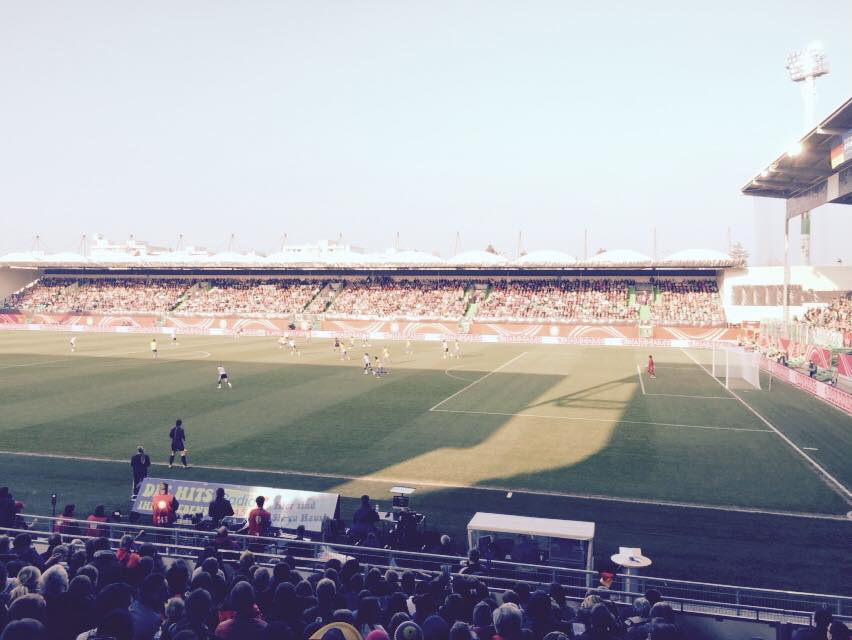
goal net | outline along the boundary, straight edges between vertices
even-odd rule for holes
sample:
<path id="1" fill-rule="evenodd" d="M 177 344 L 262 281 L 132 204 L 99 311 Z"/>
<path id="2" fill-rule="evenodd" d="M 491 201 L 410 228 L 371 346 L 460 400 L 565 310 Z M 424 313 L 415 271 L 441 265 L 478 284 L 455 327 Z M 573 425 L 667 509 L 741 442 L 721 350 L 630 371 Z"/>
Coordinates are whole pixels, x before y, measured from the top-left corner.
<path id="1" fill-rule="evenodd" d="M 721 349 L 713 348 L 712 375 L 723 382 L 728 389 L 760 389 L 759 356 L 755 353 L 737 349 Z"/>

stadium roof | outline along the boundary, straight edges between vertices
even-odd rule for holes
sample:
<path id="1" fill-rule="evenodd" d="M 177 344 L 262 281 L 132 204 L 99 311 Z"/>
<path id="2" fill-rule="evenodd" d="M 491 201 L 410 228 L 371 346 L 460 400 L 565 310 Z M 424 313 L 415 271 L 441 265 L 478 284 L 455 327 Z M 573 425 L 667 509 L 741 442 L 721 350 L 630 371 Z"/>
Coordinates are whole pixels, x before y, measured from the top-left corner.
<path id="1" fill-rule="evenodd" d="M 842 171 L 852 169 L 852 97 L 802 137 L 786 152 L 773 161 L 761 172 L 741 188 L 742 194 L 754 196 L 790 199 L 824 183 L 829 176 Z M 823 202 L 830 202 L 852 204 L 852 193 L 838 194 L 838 198 L 827 198 Z M 832 167 L 832 154 L 845 144 L 851 148 L 844 156 L 836 156 Z"/>

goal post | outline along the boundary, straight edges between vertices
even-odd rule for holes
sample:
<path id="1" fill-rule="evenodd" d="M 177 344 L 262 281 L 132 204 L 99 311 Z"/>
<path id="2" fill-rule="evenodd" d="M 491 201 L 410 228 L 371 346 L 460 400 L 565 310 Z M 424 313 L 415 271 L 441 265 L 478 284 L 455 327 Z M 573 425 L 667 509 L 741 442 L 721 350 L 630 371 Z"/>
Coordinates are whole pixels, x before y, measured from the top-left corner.
<path id="1" fill-rule="evenodd" d="M 736 348 L 719 348 L 713 347 L 711 374 L 724 383 L 726 389 L 761 389 L 760 378 L 759 354 Z"/>

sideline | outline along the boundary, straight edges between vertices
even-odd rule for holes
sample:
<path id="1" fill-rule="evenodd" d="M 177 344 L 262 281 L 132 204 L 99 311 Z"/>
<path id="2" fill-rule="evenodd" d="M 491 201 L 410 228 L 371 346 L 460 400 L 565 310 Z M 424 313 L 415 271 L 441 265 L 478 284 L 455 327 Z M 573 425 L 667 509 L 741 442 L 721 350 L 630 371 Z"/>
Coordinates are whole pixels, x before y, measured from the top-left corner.
<path id="1" fill-rule="evenodd" d="M 409 484 L 440 489 L 465 489 L 505 494 L 509 491 L 518 494 L 567 498 L 589 501 L 598 501 L 639 505 L 742 513 L 745 514 L 790 517 L 804 519 L 848 522 L 850 518 L 846 515 L 799 512 L 732 506 L 611 496 L 595 494 L 580 494 L 565 492 L 511 488 L 498 485 L 478 485 L 370 475 L 359 476 L 280 469 L 279 470 L 219 465 L 202 465 L 192 464 L 193 468 L 197 469 L 290 476 L 296 476 L 352 482 L 354 481 Z M 92 456 L 77 456 L 35 452 L 25 452 L 0 450 L 0 455 L 48 459 L 55 459 L 118 464 L 129 466 L 129 460 L 123 460 Z M 152 467 L 168 468 L 168 464 L 155 462 Z"/>

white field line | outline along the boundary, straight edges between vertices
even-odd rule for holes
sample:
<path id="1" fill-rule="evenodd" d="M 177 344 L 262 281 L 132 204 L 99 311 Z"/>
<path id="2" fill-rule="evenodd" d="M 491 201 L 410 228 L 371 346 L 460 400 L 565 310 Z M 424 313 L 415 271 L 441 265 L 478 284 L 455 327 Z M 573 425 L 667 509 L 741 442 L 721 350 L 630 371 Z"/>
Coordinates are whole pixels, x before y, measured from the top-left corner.
<path id="1" fill-rule="evenodd" d="M 637 363 L 636 368 L 640 383 L 641 391 L 643 395 L 647 395 L 646 392 L 640 367 Z"/>
<path id="2" fill-rule="evenodd" d="M 738 394 L 731 390 L 726 388 L 724 384 L 716 378 L 699 362 L 690 354 L 682 348 L 681 351 L 709 375 L 752 413 L 757 417 L 797 453 L 802 457 L 821 475 L 828 485 L 845 500 L 847 504 L 852 505 L 852 492 L 802 449 L 741 398 Z"/>
<path id="3" fill-rule="evenodd" d="M 450 372 L 458 369 L 465 365 L 458 365 L 445 369 L 444 374 L 451 378 L 465 382 L 473 382 L 469 378 L 465 378 L 458 376 L 454 375 Z"/>
<path id="4" fill-rule="evenodd" d="M 416 485 L 440 489 L 467 489 L 477 491 L 497 492 L 504 494 L 510 491 L 520 494 L 557 497 L 593 501 L 634 504 L 651 506 L 731 512 L 759 515 L 790 517 L 815 520 L 848 521 L 847 515 L 796 512 L 734 506 L 610 496 L 593 494 L 580 494 L 554 491 L 518 489 L 498 485 L 457 483 L 372 475 L 359 476 L 280 469 L 270 469 L 216 465 L 200 465 L 192 464 L 192 468 L 197 469 L 290 476 L 296 476 L 354 482 L 357 481 Z M 0 450 L 0 455 L 37 458 L 69 460 L 128 465 L 128 460 L 89 456 L 76 456 L 59 454 L 11 451 Z M 167 463 L 155 463 L 151 466 L 167 469 Z"/>
<path id="5" fill-rule="evenodd" d="M 728 431 L 767 433 L 773 433 L 768 429 L 752 429 L 748 428 L 706 425 L 699 425 L 626 420 L 615 418 L 598 418 L 563 416 L 554 416 L 539 414 L 517 413 L 464 410 L 433 409 L 432 412 L 438 412 L 481 415 L 488 415 L 568 421 L 577 421 L 607 423 L 620 424 L 618 423 L 671 427 L 702 429 Z"/>
<path id="6" fill-rule="evenodd" d="M 142 353 L 150 353 L 150 349 L 138 349 L 130 351 L 126 350 L 120 351 L 105 351 L 101 350 L 93 354 L 76 352 L 70 353 L 66 358 L 18 364 L 0 366 L 0 370 L 15 368 L 29 367 L 60 363 L 70 363 L 69 358 L 105 358 Z M 194 349 L 188 352 L 193 353 L 207 354 L 196 358 L 190 359 L 203 359 L 211 357 L 210 352 Z M 168 347 L 169 351 L 200 346 L 187 344 L 174 347 Z M 172 358 L 164 357 L 163 361 L 178 361 L 184 358 Z M 205 346 L 219 344 L 218 343 L 210 343 L 201 343 Z M 169 352 L 161 352 L 161 356 Z M 151 360 L 155 360 L 152 356 Z"/>
<path id="7" fill-rule="evenodd" d="M 513 363 L 525 355 L 528 352 L 523 352 L 491 371 L 485 374 L 451 395 L 439 402 L 429 409 L 429 411 L 434 411 L 443 404 L 454 398 L 470 388 Z"/>
<path id="8" fill-rule="evenodd" d="M 694 399 L 717 400 L 736 400 L 732 397 L 716 396 L 686 395 L 680 394 L 653 393 L 648 393 L 644 395 L 650 396 L 669 397 L 673 397 Z"/>
<path id="9" fill-rule="evenodd" d="M 8 365 L 0 366 L 0 370 L 15 368 L 29 367 L 36 366 L 51 364 L 55 363 L 66 362 L 68 359 L 58 359 L 56 360 L 51 360 L 28 363 Z"/>

